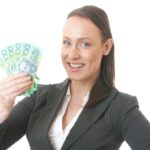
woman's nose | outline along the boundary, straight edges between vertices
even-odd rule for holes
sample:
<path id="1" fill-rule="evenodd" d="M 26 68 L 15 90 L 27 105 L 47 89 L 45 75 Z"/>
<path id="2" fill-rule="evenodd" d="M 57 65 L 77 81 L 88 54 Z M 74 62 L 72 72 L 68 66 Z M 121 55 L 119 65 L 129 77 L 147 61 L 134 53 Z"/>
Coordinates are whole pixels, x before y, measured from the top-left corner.
<path id="1" fill-rule="evenodd" d="M 80 58 L 80 55 L 79 50 L 76 45 L 72 45 L 72 47 L 70 47 L 69 54 L 70 55 L 68 55 L 70 59 L 76 59 Z"/>

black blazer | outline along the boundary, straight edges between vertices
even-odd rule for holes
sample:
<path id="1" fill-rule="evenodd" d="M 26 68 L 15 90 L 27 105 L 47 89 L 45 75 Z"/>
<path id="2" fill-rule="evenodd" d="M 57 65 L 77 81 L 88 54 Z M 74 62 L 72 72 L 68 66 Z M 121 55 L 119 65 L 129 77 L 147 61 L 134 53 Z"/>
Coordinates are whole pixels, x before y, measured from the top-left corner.
<path id="1" fill-rule="evenodd" d="M 138 109 L 138 104 L 136 98 L 132 96 L 122 93 L 116 90 L 113 90 L 110 95 L 94 107 L 91 109 L 84 108 L 73 128 L 71 130 L 61 150 L 118 150 L 120 146 L 124 140 L 128 143 L 133 150 L 150 150 L 150 124 Z M 52 145 L 48 137 L 48 132 L 57 113 L 62 103 L 62 101 L 67 91 L 68 85 L 68 80 L 63 81 L 65 82 L 59 84 L 49 85 L 40 86 L 38 91 L 34 93 L 31 97 L 26 98 L 21 101 L 16 105 L 7 121 L 0 125 L 0 150 L 5 150 L 18 140 L 25 134 L 26 134 L 31 150 L 54 150 Z"/>

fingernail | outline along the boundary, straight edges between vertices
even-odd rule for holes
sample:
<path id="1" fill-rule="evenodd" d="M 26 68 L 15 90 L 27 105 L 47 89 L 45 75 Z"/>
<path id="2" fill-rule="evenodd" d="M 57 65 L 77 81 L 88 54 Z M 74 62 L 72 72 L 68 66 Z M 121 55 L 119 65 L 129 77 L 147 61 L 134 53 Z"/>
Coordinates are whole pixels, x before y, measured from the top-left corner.
<path id="1" fill-rule="evenodd" d="M 33 80 L 33 77 L 31 75 L 27 75 L 30 80 Z"/>

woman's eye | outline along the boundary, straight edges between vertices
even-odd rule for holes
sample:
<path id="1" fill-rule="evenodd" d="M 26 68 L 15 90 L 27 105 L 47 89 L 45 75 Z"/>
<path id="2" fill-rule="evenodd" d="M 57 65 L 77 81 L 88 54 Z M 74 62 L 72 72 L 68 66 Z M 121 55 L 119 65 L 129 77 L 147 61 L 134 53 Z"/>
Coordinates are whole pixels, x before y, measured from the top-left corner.
<path id="1" fill-rule="evenodd" d="M 63 45 L 68 47 L 69 46 L 71 45 L 71 42 L 66 40 L 63 40 Z"/>
<path id="2" fill-rule="evenodd" d="M 90 44 L 87 42 L 82 42 L 81 44 L 81 48 L 85 48 L 83 49 L 88 48 L 89 48 Z"/>

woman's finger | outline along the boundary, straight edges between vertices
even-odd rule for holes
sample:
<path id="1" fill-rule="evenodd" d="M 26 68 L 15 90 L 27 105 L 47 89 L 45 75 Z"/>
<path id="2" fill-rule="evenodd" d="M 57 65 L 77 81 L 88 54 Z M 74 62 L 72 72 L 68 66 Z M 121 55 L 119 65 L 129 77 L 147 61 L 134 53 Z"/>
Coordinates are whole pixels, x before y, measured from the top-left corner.
<path id="1" fill-rule="evenodd" d="M 12 93 L 10 96 L 13 98 L 15 98 L 20 95 L 24 93 L 32 87 L 30 86 L 26 87 L 25 87 L 16 92 Z"/>
<path id="2" fill-rule="evenodd" d="M 26 76 L 24 77 L 25 76 L 18 78 L 14 80 L 9 80 L 9 83 L 7 79 L 7 82 L 3 82 L 3 84 L 1 84 L 0 89 L 2 91 L 15 86 L 19 84 L 27 82 L 32 80 L 31 76 Z"/>
<path id="3" fill-rule="evenodd" d="M 30 88 L 32 84 L 32 82 L 34 81 L 30 80 L 22 83 L 20 83 L 7 89 L 3 90 L 0 91 L 0 94 L 3 96 L 12 94 L 16 92 L 18 92 L 24 88 Z"/>
<path id="4" fill-rule="evenodd" d="M 26 73 L 22 72 L 15 74 L 8 77 L 0 81 L 2 84 L 5 83 L 15 80 L 21 78 L 28 76 Z"/>

